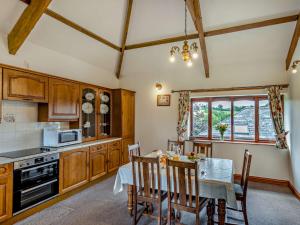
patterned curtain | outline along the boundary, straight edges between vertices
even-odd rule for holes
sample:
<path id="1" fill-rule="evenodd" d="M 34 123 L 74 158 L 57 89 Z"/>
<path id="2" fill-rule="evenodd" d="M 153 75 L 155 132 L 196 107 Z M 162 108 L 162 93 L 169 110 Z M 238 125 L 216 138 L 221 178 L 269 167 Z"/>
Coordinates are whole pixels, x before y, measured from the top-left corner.
<path id="1" fill-rule="evenodd" d="M 285 131 L 284 127 L 284 123 L 283 116 L 284 118 L 283 112 L 283 108 L 280 90 L 282 89 L 278 86 L 274 86 L 267 89 L 268 91 L 269 101 L 272 119 L 273 119 L 274 128 L 276 133 L 276 144 L 277 148 L 283 149 L 287 149 L 288 147 L 287 143 L 286 136 L 289 133 Z"/>
<path id="2" fill-rule="evenodd" d="M 178 103 L 179 114 L 177 130 L 178 138 L 179 141 L 183 141 L 188 138 L 187 137 L 188 122 L 190 107 L 190 92 L 186 91 L 183 91 L 179 93 L 179 105 Z"/>

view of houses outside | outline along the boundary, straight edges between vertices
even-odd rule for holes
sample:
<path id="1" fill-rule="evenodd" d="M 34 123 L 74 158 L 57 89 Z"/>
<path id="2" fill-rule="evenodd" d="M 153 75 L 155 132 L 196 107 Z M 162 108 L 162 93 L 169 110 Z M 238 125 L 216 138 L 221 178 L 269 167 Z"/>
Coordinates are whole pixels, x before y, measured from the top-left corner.
<path id="1" fill-rule="evenodd" d="M 254 140 L 255 136 L 255 105 L 254 101 L 246 100 L 234 101 L 234 134 L 235 140 Z M 212 103 L 212 138 L 219 138 L 221 133 L 215 128 L 217 124 L 222 123 L 228 124 L 228 128 L 224 135 L 225 139 L 230 139 L 231 135 L 231 101 L 217 101 Z M 208 102 L 193 102 L 193 113 L 192 136 L 201 136 L 208 137 Z M 271 117 L 270 112 L 268 100 L 260 100 L 259 105 L 259 131 L 261 140 L 265 139 L 269 140 L 275 138 L 275 134 Z"/>

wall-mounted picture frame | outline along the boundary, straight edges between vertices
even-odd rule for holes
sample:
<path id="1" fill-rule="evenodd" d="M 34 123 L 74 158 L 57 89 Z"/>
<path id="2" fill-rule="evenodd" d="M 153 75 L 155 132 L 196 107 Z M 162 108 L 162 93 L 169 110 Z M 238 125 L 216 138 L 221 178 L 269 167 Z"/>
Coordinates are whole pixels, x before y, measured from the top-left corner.
<path id="1" fill-rule="evenodd" d="M 166 94 L 164 95 L 157 95 L 157 106 L 170 106 L 171 100 L 171 96 L 170 94 Z"/>

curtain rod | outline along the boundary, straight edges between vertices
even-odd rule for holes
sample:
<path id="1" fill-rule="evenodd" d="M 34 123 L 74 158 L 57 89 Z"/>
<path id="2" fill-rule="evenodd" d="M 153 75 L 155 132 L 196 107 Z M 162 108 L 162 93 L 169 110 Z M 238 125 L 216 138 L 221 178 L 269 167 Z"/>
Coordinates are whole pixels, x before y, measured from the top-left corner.
<path id="1" fill-rule="evenodd" d="M 289 84 L 282 84 L 278 85 L 272 85 L 256 86 L 238 87 L 223 88 L 219 88 L 203 89 L 184 90 L 172 90 L 171 93 L 174 93 L 184 91 L 189 91 L 193 93 L 208 92 L 215 92 L 232 91 L 249 90 L 256 90 L 269 88 L 273 86 L 278 86 L 282 88 L 288 88 L 289 86 Z"/>

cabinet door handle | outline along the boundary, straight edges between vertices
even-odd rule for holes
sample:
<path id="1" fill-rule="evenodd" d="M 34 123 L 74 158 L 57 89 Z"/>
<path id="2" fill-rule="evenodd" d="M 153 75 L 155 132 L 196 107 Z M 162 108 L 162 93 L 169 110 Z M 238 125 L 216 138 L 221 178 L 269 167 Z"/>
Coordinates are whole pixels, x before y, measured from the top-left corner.
<path id="1" fill-rule="evenodd" d="M 23 98 L 24 101 L 33 101 L 33 99 L 27 98 Z"/>

